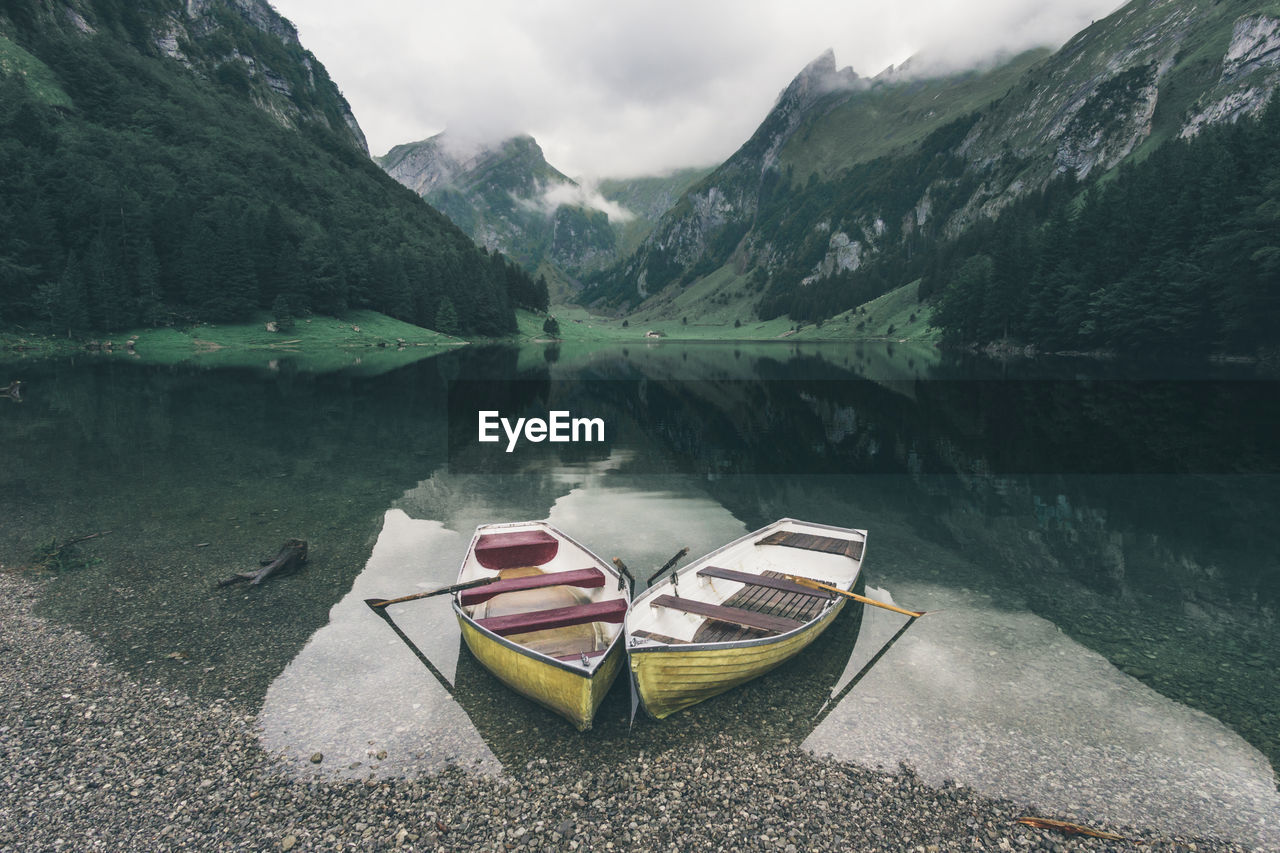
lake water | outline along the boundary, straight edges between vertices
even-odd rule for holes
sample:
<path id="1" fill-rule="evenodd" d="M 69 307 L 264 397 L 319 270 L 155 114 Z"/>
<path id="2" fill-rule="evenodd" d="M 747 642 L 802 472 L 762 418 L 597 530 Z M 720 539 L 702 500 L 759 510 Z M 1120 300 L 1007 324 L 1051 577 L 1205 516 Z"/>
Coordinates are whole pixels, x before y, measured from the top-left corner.
<path id="1" fill-rule="evenodd" d="M 841 345 L 661 345 L 620 347 L 479 347 L 369 354 L 322 366 L 252 357 L 231 364 L 148 366 L 122 356 L 3 365 L 0 378 L 27 382 L 22 403 L 0 398 L 0 563 L 22 566 L 55 541 L 104 532 L 65 551 L 41 611 L 91 634 L 123 667 L 205 698 L 230 698 L 258 716 L 263 744 L 304 775 L 395 776 L 460 764 L 491 774 L 541 758 L 634 761 L 641 753 L 729 742 L 744 750 L 781 740 L 839 760 L 894 770 L 903 762 L 937 785 L 949 780 L 1056 812 L 1280 847 L 1280 626 L 1280 382 L 1250 366 L 1179 370 L 1087 361 L 993 364 L 900 347 Z M 586 735 L 504 689 L 461 650 L 446 599 L 399 604 L 391 612 L 431 668 L 362 603 L 451 583 L 476 524 L 546 518 L 605 557 L 619 556 L 644 576 L 685 545 L 696 555 L 782 516 L 870 530 L 864 573 L 869 595 L 932 612 L 895 639 L 902 617 L 853 609 L 788 667 L 661 722 L 629 717 L 626 683 L 620 679 Z M 560 408 L 607 421 L 605 443 L 525 445 L 512 454 L 475 442 L 475 408 L 483 403 L 522 414 Z M 307 568 L 253 588 L 215 584 L 273 554 L 291 536 L 310 542 Z"/>

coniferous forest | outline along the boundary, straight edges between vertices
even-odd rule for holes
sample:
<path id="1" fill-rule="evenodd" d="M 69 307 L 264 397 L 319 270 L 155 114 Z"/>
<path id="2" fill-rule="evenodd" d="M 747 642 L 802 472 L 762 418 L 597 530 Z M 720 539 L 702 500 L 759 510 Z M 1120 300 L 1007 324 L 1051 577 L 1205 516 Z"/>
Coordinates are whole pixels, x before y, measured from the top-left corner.
<path id="1" fill-rule="evenodd" d="M 1190 354 L 1275 352 L 1280 346 L 1280 105 L 1273 103 L 1258 119 L 1207 128 L 1192 140 L 1168 142 L 1139 163 L 1122 166 L 1115 174 L 1084 189 L 1067 177 L 938 252 L 925 279 L 939 295 L 935 322 L 954 343 L 985 343 L 1002 339 L 1030 343 L 1049 350 L 1169 351 Z"/>
<path id="2" fill-rule="evenodd" d="M 1166 142 L 1147 157 L 1087 183 L 1067 174 L 1007 207 L 996 219 L 973 222 L 958 238 L 946 240 L 940 224 L 959 207 L 947 199 L 935 199 L 935 225 L 904 235 L 895 224 L 917 194 L 917 185 L 939 169 L 954 175 L 961 190 L 973 179 L 959 171 L 956 157 L 929 138 L 913 158 L 883 159 L 849 171 L 842 180 L 857 190 L 828 191 L 827 195 L 871 200 L 889 222 L 883 249 L 853 271 L 839 272 L 800 287 L 794 285 L 820 258 L 825 248 L 818 239 L 796 264 L 769 277 L 759 308 L 765 318 L 786 314 L 803 322 L 818 322 L 920 278 L 919 299 L 935 302 L 934 321 L 948 345 L 1031 344 L 1043 351 L 1095 351 L 1251 355 L 1280 352 L 1280 105 L 1274 104 L 1257 118 L 1207 128 L 1191 139 Z M 822 199 L 825 186 L 812 183 L 802 192 L 784 186 L 776 201 L 765 195 L 760 218 L 774 217 L 773 230 L 785 242 L 794 221 L 813 219 L 791 209 Z M 964 119 L 934 135 L 941 138 L 968 124 Z"/>
<path id="3" fill-rule="evenodd" d="M 253 85 L 241 61 L 218 61 L 229 52 L 287 50 L 224 10 L 216 40 L 183 46 L 191 55 L 204 51 L 213 75 L 197 75 L 158 55 L 147 34 L 165 3 L 123 4 L 97 0 L 96 34 L 69 33 L 40 19 L 40 3 L 6 2 L 8 50 L 39 59 L 41 75 L 0 72 L 0 323 L 72 335 L 150 325 L 239 321 L 266 309 L 280 319 L 364 307 L 443 332 L 497 335 L 515 330 L 513 307 L 546 308 L 546 290 L 504 257 L 479 250 L 448 220 L 388 177 L 348 138 L 333 130 L 343 119 L 302 85 L 291 96 L 311 113 L 332 113 L 331 122 L 303 121 L 289 128 L 253 103 Z"/>

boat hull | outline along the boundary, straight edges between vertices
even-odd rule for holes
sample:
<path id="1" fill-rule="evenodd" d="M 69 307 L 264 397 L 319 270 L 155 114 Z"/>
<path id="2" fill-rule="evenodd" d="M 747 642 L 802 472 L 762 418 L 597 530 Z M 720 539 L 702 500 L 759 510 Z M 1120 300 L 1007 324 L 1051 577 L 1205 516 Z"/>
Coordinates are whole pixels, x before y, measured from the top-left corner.
<path id="1" fill-rule="evenodd" d="M 482 579 L 489 584 L 460 592 L 454 596 L 454 610 L 464 643 L 478 663 L 509 688 L 561 716 L 583 731 L 591 728 L 595 714 L 621 669 L 624 652 L 622 623 L 629 604 L 629 589 L 615 568 L 558 529 L 543 521 L 480 525 L 459 571 L 459 584 Z"/>
<path id="2" fill-rule="evenodd" d="M 597 709 L 620 671 L 623 652 L 620 640 L 613 643 L 600 663 L 590 673 L 573 666 L 561 666 L 479 627 L 464 614 L 456 613 L 463 639 L 473 656 L 488 670 L 509 688 L 565 718 L 582 732 L 590 729 Z"/>
<path id="3" fill-rule="evenodd" d="M 845 604 L 842 598 L 821 617 L 798 630 L 782 636 L 736 643 L 720 643 L 703 646 L 664 646 L 652 648 L 631 648 L 629 657 L 631 674 L 642 705 L 651 716 L 660 719 L 758 677 L 793 658 L 811 644 L 832 624 Z"/>

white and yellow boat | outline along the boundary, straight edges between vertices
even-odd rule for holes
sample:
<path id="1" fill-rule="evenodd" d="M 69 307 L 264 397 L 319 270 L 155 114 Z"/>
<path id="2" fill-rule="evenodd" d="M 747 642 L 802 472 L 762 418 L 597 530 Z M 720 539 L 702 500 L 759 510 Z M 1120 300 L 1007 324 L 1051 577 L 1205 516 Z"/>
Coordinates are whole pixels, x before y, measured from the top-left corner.
<path id="1" fill-rule="evenodd" d="M 458 582 L 491 581 L 455 593 L 454 608 L 465 644 L 478 661 L 510 688 L 570 720 L 580 731 L 590 729 L 597 709 L 623 664 L 622 625 L 630 599 L 629 585 L 613 567 L 561 531 L 544 522 L 483 525 L 477 528 L 459 573 Z"/>
<path id="2" fill-rule="evenodd" d="M 803 582 L 817 582 L 849 593 L 857 581 L 865 550 L 867 531 L 782 519 L 728 544 L 680 569 L 637 596 L 624 624 L 630 672 L 640 702 L 649 714 L 659 719 L 757 677 L 797 655 L 828 628 L 843 608 L 846 598 L 833 591 L 815 588 Z"/>

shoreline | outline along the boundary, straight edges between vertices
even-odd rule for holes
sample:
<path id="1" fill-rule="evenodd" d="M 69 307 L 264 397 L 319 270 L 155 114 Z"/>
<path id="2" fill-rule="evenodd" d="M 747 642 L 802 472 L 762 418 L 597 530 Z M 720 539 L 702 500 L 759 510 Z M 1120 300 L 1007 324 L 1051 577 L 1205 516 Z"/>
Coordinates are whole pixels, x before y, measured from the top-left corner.
<path id="1" fill-rule="evenodd" d="M 234 700 L 200 701 L 161 685 L 140 682 L 113 665 L 94 642 L 78 632 L 32 614 L 43 583 L 10 569 L 0 569 L 0 754 L 5 759 L 0 797 L 0 851 L 113 849 L 290 850 L 691 850 L 715 848 L 790 853 L 809 850 L 912 851 L 931 853 L 947 850 L 1164 850 L 1247 851 L 1239 844 L 1111 826 L 1082 815 L 1051 815 L 950 785 L 930 787 L 905 768 L 891 774 L 815 757 L 794 745 L 751 751 L 724 735 L 696 750 L 668 749 L 649 756 L 641 743 L 634 759 L 593 768 L 547 756 L 493 778 L 455 769 L 416 778 L 299 778 L 258 744 L 255 711 Z M 1015 819 L 1028 814 L 1071 821 L 1123 835 L 1125 843 L 1072 836 L 1017 824 Z"/>

